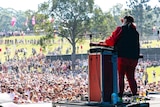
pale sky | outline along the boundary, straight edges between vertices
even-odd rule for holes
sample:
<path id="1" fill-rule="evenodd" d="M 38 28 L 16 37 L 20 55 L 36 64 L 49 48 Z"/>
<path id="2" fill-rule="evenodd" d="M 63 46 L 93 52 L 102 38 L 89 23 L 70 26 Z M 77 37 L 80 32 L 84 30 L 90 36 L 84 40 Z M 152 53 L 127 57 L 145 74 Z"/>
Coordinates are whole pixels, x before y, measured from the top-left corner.
<path id="1" fill-rule="evenodd" d="M 0 0 L 0 7 L 7 8 L 12 8 L 16 10 L 23 10 L 24 11 L 29 9 L 33 10 L 37 10 L 38 6 L 38 4 L 43 3 L 45 1 L 49 1 L 47 0 Z"/>
<path id="2" fill-rule="evenodd" d="M 100 6 L 103 11 L 107 11 L 115 5 L 119 3 L 124 4 L 122 5 L 126 5 L 126 0 L 95 0 L 95 4 L 99 6 Z"/>
<path id="3" fill-rule="evenodd" d="M 45 1 L 49 1 L 47 0 L 0 0 L 0 7 L 7 8 L 14 8 L 16 10 L 27 10 L 29 9 L 33 10 L 37 10 L 38 4 L 43 3 Z M 120 3 L 124 5 L 124 8 L 126 4 L 126 0 L 95 0 L 95 4 L 99 5 L 103 11 L 108 11 L 110 8 L 118 3 Z M 154 4 L 154 6 L 156 5 L 160 6 L 160 3 L 158 3 L 158 0 L 150 0 L 149 4 L 153 6 Z"/>

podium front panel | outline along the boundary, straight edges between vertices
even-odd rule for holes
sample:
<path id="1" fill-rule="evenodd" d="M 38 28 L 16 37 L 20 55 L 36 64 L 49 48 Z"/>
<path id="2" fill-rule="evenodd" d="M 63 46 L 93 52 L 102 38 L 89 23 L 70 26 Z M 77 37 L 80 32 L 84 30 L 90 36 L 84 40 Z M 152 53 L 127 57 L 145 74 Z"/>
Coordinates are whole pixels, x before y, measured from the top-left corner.
<path id="1" fill-rule="evenodd" d="M 89 66 L 89 91 L 89 101 L 92 102 L 106 102 L 111 103 L 111 95 L 113 92 L 117 93 L 117 81 L 116 83 L 117 78 L 115 73 L 117 72 L 117 55 L 111 52 L 105 51 L 107 52 L 90 53 L 88 58 Z"/>
<path id="2" fill-rule="evenodd" d="M 89 85 L 88 83 L 89 87 L 89 101 L 101 102 L 102 95 L 101 94 L 101 76 L 100 78 L 101 74 L 101 65 L 100 67 L 101 63 L 100 61 L 101 57 L 100 59 L 101 55 L 99 54 L 90 54 L 89 57 Z"/>
<path id="3" fill-rule="evenodd" d="M 102 66 L 102 70 L 105 72 L 102 72 L 103 79 L 102 77 L 103 81 L 102 79 L 103 83 L 102 81 L 103 85 L 102 83 L 103 93 L 103 97 L 102 95 L 103 99 L 103 102 L 111 102 L 111 95 L 113 92 L 113 66 L 112 59 L 112 55 L 103 55 L 102 58 L 103 56 L 102 61 L 103 59 Z"/>

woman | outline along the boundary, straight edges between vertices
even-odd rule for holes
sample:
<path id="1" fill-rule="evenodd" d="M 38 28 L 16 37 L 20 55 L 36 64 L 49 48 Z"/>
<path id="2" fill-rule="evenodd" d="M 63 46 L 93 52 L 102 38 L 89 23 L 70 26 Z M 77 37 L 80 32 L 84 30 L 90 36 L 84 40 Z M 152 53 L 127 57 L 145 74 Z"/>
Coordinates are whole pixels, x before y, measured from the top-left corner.
<path id="1" fill-rule="evenodd" d="M 137 84 L 134 76 L 135 70 L 136 67 L 138 62 L 139 56 L 140 47 L 139 42 L 139 34 L 136 29 L 135 25 L 133 24 L 134 20 L 133 17 L 129 16 L 125 16 L 122 21 L 122 26 L 118 26 L 115 31 L 113 31 L 112 35 L 107 38 L 103 43 L 100 42 L 100 44 L 106 44 L 108 46 L 114 46 L 114 47 L 118 54 L 118 65 L 119 83 L 119 97 L 122 97 L 123 95 L 125 85 L 124 80 L 125 74 L 127 78 L 133 95 L 137 95 Z"/>

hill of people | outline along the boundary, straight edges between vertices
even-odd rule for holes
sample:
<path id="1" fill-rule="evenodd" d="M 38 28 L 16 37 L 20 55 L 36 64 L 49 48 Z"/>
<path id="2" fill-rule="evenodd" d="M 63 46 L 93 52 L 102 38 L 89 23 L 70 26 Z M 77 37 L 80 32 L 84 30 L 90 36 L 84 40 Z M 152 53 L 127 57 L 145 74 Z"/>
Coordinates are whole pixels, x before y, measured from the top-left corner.
<path id="1" fill-rule="evenodd" d="M 14 55 L 18 54 L 18 56 L 22 57 L 25 51 L 26 53 L 26 55 L 24 56 L 28 57 L 33 54 L 33 50 L 37 53 L 41 52 L 46 55 L 47 54 L 59 55 L 60 54 L 71 54 L 72 50 L 71 46 L 67 40 L 63 39 L 60 37 L 56 37 L 52 39 L 45 41 L 47 45 L 45 47 L 41 47 L 40 44 L 40 38 L 44 37 L 42 36 L 13 36 L 9 37 L 6 37 L 0 38 L 0 52 L 1 60 L 3 63 L 8 55 L 10 58 L 17 57 Z M 86 42 L 81 42 L 77 43 L 76 49 L 77 47 L 77 53 L 87 53 L 87 51 L 89 48 L 89 40 L 84 41 Z"/>
<path id="2" fill-rule="evenodd" d="M 53 55 L 58 55 L 71 54 L 72 52 L 72 48 L 70 44 L 66 39 L 59 37 L 55 37 L 52 39 L 45 41 L 45 42 L 47 45 L 43 47 L 40 46 L 40 38 L 44 37 L 42 36 L 12 36 L 8 37 L 1 37 L 0 40 L 0 58 L 1 62 L 4 62 L 8 57 L 12 58 L 17 56 L 15 55 L 18 54 L 18 56 L 23 57 L 25 53 L 25 57 L 28 57 L 33 54 L 33 51 L 37 53 L 41 52 L 46 55 L 48 54 Z M 76 53 L 79 54 L 83 53 L 87 53 L 90 47 L 89 46 L 89 42 L 90 42 L 89 38 L 86 38 L 80 42 L 77 43 L 76 48 Z M 160 41 L 158 40 L 142 40 L 144 41 L 140 41 L 141 48 L 155 48 L 160 47 Z M 96 41 L 98 40 L 94 40 L 92 41 Z"/>

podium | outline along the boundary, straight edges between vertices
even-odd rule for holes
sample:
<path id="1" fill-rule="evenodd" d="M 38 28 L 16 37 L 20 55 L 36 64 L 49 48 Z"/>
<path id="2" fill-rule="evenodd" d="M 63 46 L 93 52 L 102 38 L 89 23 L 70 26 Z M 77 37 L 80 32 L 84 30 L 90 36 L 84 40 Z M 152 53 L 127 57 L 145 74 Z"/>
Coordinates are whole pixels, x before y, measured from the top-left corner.
<path id="1" fill-rule="evenodd" d="M 88 59 L 89 67 L 89 85 L 88 89 L 89 93 L 88 101 L 90 102 L 107 103 L 111 104 L 111 97 L 112 93 L 118 93 L 118 81 L 117 64 L 117 54 L 114 50 L 113 48 L 102 47 L 98 47 L 96 48 L 91 48 L 89 51 Z"/>
<path id="2" fill-rule="evenodd" d="M 117 57 L 117 52 L 115 52 L 113 48 L 105 46 L 100 47 L 96 44 L 97 45 L 93 44 L 92 46 L 98 46 L 98 47 L 92 48 L 89 51 L 88 60 L 89 68 L 88 75 L 89 73 L 88 84 L 88 91 L 89 95 L 88 98 L 88 102 L 78 102 L 68 103 L 64 102 L 52 103 L 54 107 L 55 106 L 76 107 L 83 107 L 81 106 L 88 107 L 92 106 L 95 107 L 149 107 L 149 103 L 130 103 L 132 104 L 121 103 L 113 104 L 111 98 L 112 93 L 114 93 L 118 94 L 118 78 L 117 65 L 117 61 L 118 55 Z M 141 57 L 143 57 L 142 55 Z"/>

